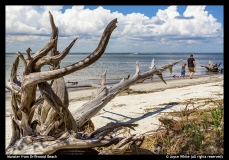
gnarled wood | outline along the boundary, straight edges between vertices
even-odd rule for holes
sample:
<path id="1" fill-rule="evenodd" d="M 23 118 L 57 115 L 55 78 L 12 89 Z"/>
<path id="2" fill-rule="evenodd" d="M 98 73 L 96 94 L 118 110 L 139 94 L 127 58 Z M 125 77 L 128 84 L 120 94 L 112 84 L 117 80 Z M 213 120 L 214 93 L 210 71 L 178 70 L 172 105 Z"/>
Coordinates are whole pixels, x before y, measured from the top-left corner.
<path id="1" fill-rule="evenodd" d="M 24 76 L 23 82 L 25 86 L 28 85 L 34 85 L 43 82 L 59 78 L 67 75 L 72 73 L 76 71 L 84 68 L 90 65 L 96 61 L 101 57 L 105 50 L 109 40 L 110 36 L 112 32 L 116 27 L 117 19 L 115 19 L 111 21 L 106 28 L 103 34 L 99 44 L 96 50 L 91 54 L 83 60 L 71 65 L 60 69 L 49 71 L 40 72 L 32 73 L 28 75 Z"/>
<path id="2" fill-rule="evenodd" d="M 18 55 L 13 64 L 10 78 L 6 86 L 11 91 L 12 97 L 11 103 L 13 113 L 11 114 L 12 120 L 12 136 L 10 144 L 6 149 L 6 154 L 52 154 L 63 149 L 83 149 L 108 146 L 115 144 L 113 148 L 108 148 L 100 152 L 100 154 L 124 154 L 128 150 L 136 151 L 139 146 L 135 143 L 143 139 L 132 135 L 126 138 L 110 136 L 110 133 L 122 127 L 128 127 L 132 129 L 138 124 L 116 123 L 109 123 L 105 126 L 91 132 L 83 131 L 85 123 L 92 123 L 90 119 L 100 111 L 105 105 L 119 94 L 133 85 L 148 78 L 151 78 L 155 75 L 159 76 L 164 83 L 162 72 L 168 69 L 172 72 L 172 67 L 181 61 L 181 59 L 156 69 L 153 58 L 149 71 L 141 73 L 139 67 L 139 63 L 136 61 L 136 72 L 134 76 L 125 78 L 118 83 L 111 87 L 106 86 L 106 70 L 101 77 L 101 84 L 97 85 L 91 84 L 98 88 L 98 92 L 91 101 L 75 110 L 72 114 L 68 109 L 69 99 L 66 84 L 63 77 L 86 67 L 97 61 L 103 54 L 108 44 L 111 35 L 116 26 L 117 18 L 113 20 L 108 24 L 103 33 L 100 41 L 96 50 L 84 59 L 71 65 L 61 68 L 59 64 L 64 57 L 69 53 L 76 40 L 75 38 L 66 49 L 62 52 L 57 51 L 58 29 L 55 24 L 52 14 L 49 12 L 50 21 L 52 32 L 50 40 L 43 48 L 34 54 L 30 55 L 31 48 L 27 48 L 28 59 L 25 59 L 23 55 L 18 51 Z M 23 62 L 25 67 L 21 81 L 17 81 L 17 69 L 20 58 Z M 49 65 L 51 71 L 40 71 L 44 65 Z M 41 95 L 36 97 L 36 91 L 38 87 Z M 50 57 L 46 57 L 49 53 Z"/>
<path id="3" fill-rule="evenodd" d="M 86 104 L 81 107 L 80 107 L 72 113 L 77 125 L 78 126 L 79 126 L 83 125 L 86 121 L 90 119 L 98 112 L 110 101 L 114 98 L 121 92 L 125 90 L 130 86 L 137 83 L 140 80 L 147 79 L 145 78 L 150 77 L 154 75 L 157 75 L 166 83 L 163 79 L 161 72 L 173 66 L 183 60 L 181 59 L 170 64 L 162 66 L 159 68 L 157 70 L 155 66 L 153 66 L 149 71 L 142 73 L 141 74 L 138 65 L 138 63 L 136 63 L 136 74 L 132 77 L 125 81 L 120 81 L 120 83 L 114 85 L 113 87 L 109 88 L 106 87 L 101 85 L 101 88 L 99 88 L 99 91 L 95 98 Z"/>
<path id="4" fill-rule="evenodd" d="M 216 64 L 211 61 L 209 61 L 209 65 L 208 66 L 206 65 L 201 65 L 201 67 L 204 67 L 208 70 L 206 71 L 216 72 L 220 72 L 218 71 L 222 72 L 223 68 L 219 69 L 221 68 L 219 68 L 222 62 L 221 61 L 218 65 L 216 62 Z"/>
<path id="5" fill-rule="evenodd" d="M 7 149 L 6 150 L 6 154 L 32 154 L 30 153 L 39 154 L 51 154 L 55 152 L 60 149 L 64 149 L 73 148 L 77 149 L 90 148 L 105 146 L 113 144 L 116 144 L 124 138 L 116 137 L 118 138 L 103 139 L 104 136 L 116 128 L 121 126 L 124 125 L 128 127 L 135 126 L 137 125 L 135 124 L 122 124 L 108 123 L 107 126 L 100 128 L 95 131 L 96 134 L 91 135 L 91 137 L 83 138 L 84 137 L 79 133 L 78 137 L 82 137 L 81 139 L 76 138 L 77 134 L 73 131 L 69 132 L 65 132 L 61 137 L 45 136 L 28 136 L 24 137 L 19 140 L 16 141 L 12 146 Z"/>

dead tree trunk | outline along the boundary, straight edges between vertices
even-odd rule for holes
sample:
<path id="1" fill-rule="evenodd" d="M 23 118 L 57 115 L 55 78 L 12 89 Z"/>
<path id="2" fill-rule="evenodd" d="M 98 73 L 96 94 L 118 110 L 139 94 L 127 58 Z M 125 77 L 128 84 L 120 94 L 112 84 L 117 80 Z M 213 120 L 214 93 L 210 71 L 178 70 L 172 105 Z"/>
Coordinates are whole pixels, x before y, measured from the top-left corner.
<path id="1" fill-rule="evenodd" d="M 67 89 L 63 77 L 86 67 L 94 63 L 101 57 L 105 50 L 113 30 L 116 28 L 117 19 L 112 20 L 105 29 L 98 45 L 94 52 L 82 60 L 64 68 L 60 68 L 60 61 L 68 54 L 76 39 L 62 52 L 57 51 L 58 29 L 55 25 L 52 14 L 49 11 L 52 34 L 49 42 L 39 51 L 32 55 L 30 55 L 31 48 L 27 48 L 28 59 L 25 59 L 23 55 L 19 52 L 17 57 L 14 62 L 11 71 L 11 76 L 6 86 L 11 92 L 12 96 L 11 102 L 12 108 L 12 136 L 11 141 L 5 152 L 7 154 L 52 154 L 61 149 L 84 149 L 104 146 L 108 146 L 112 144 L 116 144 L 112 149 L 101 152 L 100 154 L 122 154 L 131 146 L 136 146 L 136 142 L 143 140 L 133 135 L 127 138 L 117 137 L 110 137 L 108 134 L 117 128 L 124 126 L 132 129 L 138 124 L 115 123 L 111 123 L 90 133 L 81 131 L 80 128 L 105 106 L 105 105 L 121 92 L 136 83 L 157 74 L 163 81 L 162 72 L 167 69 L 171 71 L 173 66 L 182 60 L 179 60 L 156 69 L 153 59 L 149 71 L 142 73 L 140 71 L 138 62 L 136 62 L 136 72 L 134 76 L 127 79 L 123 79 L 117 84 L 109 88 L 105 84 L 106 71 L 102 76 L 102 80 L 96 96 L 89 102 L 71 113 L 68 109 L 69 102 Z M 21 81 L 17 80 L 17 69 L 19 62 L 19 57 L 23 62 L 25 67 Z M 50 71 L 41 71 L 41 67 L 45 65 L 50 65 Z M 39 97 L 36 97 L 36 92 L 37 86 L 41 93 Z M 49 53 L 50 57 L 45 57 Z"/>
<path id="2" fill-rule="evenodd" d="M 223 68 L 219 69 L 221 68 L 219 68 L 222 62 L 218 64 L 216 62 L 216 64 L 211 61 L 209 61 L 209 65 L 208 66 L 204 65 L 201 65 L 201 67 L 204 67 L 208 70 L 206 71 L 217 72 L 222 72 L 223 70 Z"/>

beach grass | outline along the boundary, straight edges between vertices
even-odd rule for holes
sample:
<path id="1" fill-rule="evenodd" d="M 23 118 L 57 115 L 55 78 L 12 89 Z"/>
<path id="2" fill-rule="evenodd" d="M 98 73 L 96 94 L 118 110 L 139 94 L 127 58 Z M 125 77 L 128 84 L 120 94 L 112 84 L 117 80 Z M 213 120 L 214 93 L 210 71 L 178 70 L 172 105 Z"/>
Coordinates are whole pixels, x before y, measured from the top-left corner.
<path id="1" fill-rule="evenodd" d="M 159 118 L 161 124 L 156 131 L 148 132 L 144 141 L 140 147 L 150 150 L 156 154 L 169 155 L 181 155 L 218 154 L 224 154 L 224 109 L 223 100 L 213 100 L 208 102 L 214 105 L 207 109 L 201 109 L 197 110 L 189 114 L 183 114 L 188 112 L 186 109 L 180 111 L 180 114 L 173 114 L 173 116 L 178 116 L 180 120 L 178 121 L 171 118 L 167 118 L 166 115 Z"/>

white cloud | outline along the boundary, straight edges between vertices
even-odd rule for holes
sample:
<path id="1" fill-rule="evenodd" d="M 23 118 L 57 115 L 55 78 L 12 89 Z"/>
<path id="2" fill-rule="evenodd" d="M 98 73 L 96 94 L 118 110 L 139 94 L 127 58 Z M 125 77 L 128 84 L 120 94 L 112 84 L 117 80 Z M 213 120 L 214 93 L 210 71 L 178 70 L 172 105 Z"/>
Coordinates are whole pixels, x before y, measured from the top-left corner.
<path id="1" fill-rule="evenodd" d="M 105 28 L 110 21 L 116 18 L 118 19 L 117 27 L 113 32 L 109 43 L 113 44 L 107 47 L 107 51 L 115 49 L 120 51 L 128 49 L 140 49 L 139 46 L 149 51 L 153 50 L 155 46 L 168 47 L 177 46 L 179 51 L 179 42 L 183 42 L 180 45 L 192 45 L 201 43 L 207 40 L 212 42 L 212 45 L 223 44 L 223 29 L 221 24 L 217 22 L 216 18 L 205 10 L 205 6 L 188 6 L 183 14 L 179 13 L 177 10 L 177 6 L 171 6 L 164 10 L 159 9 L 155 16 L 150 18 L 140 13 L 135 13 L 124 15 L 118 12 L 119 11 L 113 12 L 102 7 L 101 6 L 93 10 L 85 9 L 84 6 L 75 6 L 62 12 L 63 6 L 6 6 L 6 50 L 14 49 L 12 43 L 25 42 L 25 48 L 28 48 L 28 44 L 36 43 L 39 39 L 39 45 L 34 45 L 34 50 L 39 50 L 42 45 L 45 45 L 49 39 L 51 34 L 51 29 L 48 11 L 50 11 L 53 15 L 55 23 L 59 30 L 59 36 L 60 50 L 63 50 L 74 38 L 79 37 L 71 51 L 80 51 L 84 49 L 87 51 L 93 51 L 97 45 Z M 47 40 L 42 43 L 41 40 Z"/>
<path id="2" fill-rule="evenodd" d="M 53 6 L 41 6 L 41 8 L 42 8 L 46 11 L 51 11 L 49 12 L 58 11 L 62 11 L 60 10 L 64 7 L 62 6 L 55 6 L 51 5 Z"/>
<path id="3" fill-rule="evenodd" d="M 166 22 L 162 20 L 157 16 L 155 16 L 150 19 L 143 20 L 142 23 L 145 25 L 152 24 L 161 25 Z"/>

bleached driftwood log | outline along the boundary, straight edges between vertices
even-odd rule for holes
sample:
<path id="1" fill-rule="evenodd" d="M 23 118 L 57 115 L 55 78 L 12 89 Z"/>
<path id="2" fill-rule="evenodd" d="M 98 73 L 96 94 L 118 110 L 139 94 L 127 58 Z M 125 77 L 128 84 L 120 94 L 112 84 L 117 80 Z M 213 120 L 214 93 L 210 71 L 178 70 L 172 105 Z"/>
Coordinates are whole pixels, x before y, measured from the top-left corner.
<path id="1" fill-rule="evenodd" d="M 222 72 L 223 70 L 223 68 L 219 68 L 222 62 L 218 64 L 217 63 L 213 63 L 213 61 L 209 61 L 209 65 L 208 66 L 206 65 L 201 65 L 201 67 L 204 67 L 208 70 L 206 71 L 217 72 Z"/>
<path id="2" fill-rule="evenodd" d="M 113 30 L 116 28 L 117 19 L 112 20 L 105 29 L 98 45 L 94 52 L 82 60 L 64 68 L 60 68 L 60 61 L 67 55 L 77 39 L 74 39 L 66 49 L 61 52 L 57 51 L 58 29 L 55 25 L 52 14 L 49 11 L 52 34 L 50 40 L 43 48 L 32 55 L 30 55 L 31 48 L 26 49 L 28 56 L 27 60 L 18 50 L 18 55 L 12 66 L 10 78 L 6 86 L 11 92 L 12 96 L 11 104 L 12 106 L 12 135 L 10 143 L 5 152 L 7 154 L 52 154 L 62 149 L 77 149 L 92 148 L 116 144 L 112 149 L 102 151 L 100 154 L 123 154 L 129 148 L 137 147 L 137 141 L 141 141 L 142 139 L 133 135 L 129 137 L 113 137 L 109 136 L 111 132 L 120 127 L 128 127 L 132 129 L 138 124 L 114 123 L 109 123 L 105 126 L 89 133 L 81 130 L 81 127 L 86 123 L 110 101 L 121 92 L 137 82 L 157 74 L 163 81 L 162 72 L 167 69 L 171 70 L 173 66 L 182 60 L 179 60 L 167 65 L 156 68 L 153 60 L 150 68 L 147 72 L 141 73 L 138 62 L 136 62 L 136 71 L 135 75 L 109 88 L 105 86 L 106 74 L 106 70 L 103 75 L 97 93 L 91 101 L 71 113 L 68 108 L 69 104 L 68 92 L 63 77 L 86 67 L 94 63 L 101 57 L 105 50 Z M 17 78 L 17 69 L 20 58 L 24 64 L 24 71 L 20 82 Z M 41 67 L 45 65 L 50 65 L 50 71 L 41 71 Z M 40 92 L 40 96 L 36 96 L 37 87 Z M 50 53 L 49 57 L 46 56 Z"/>

